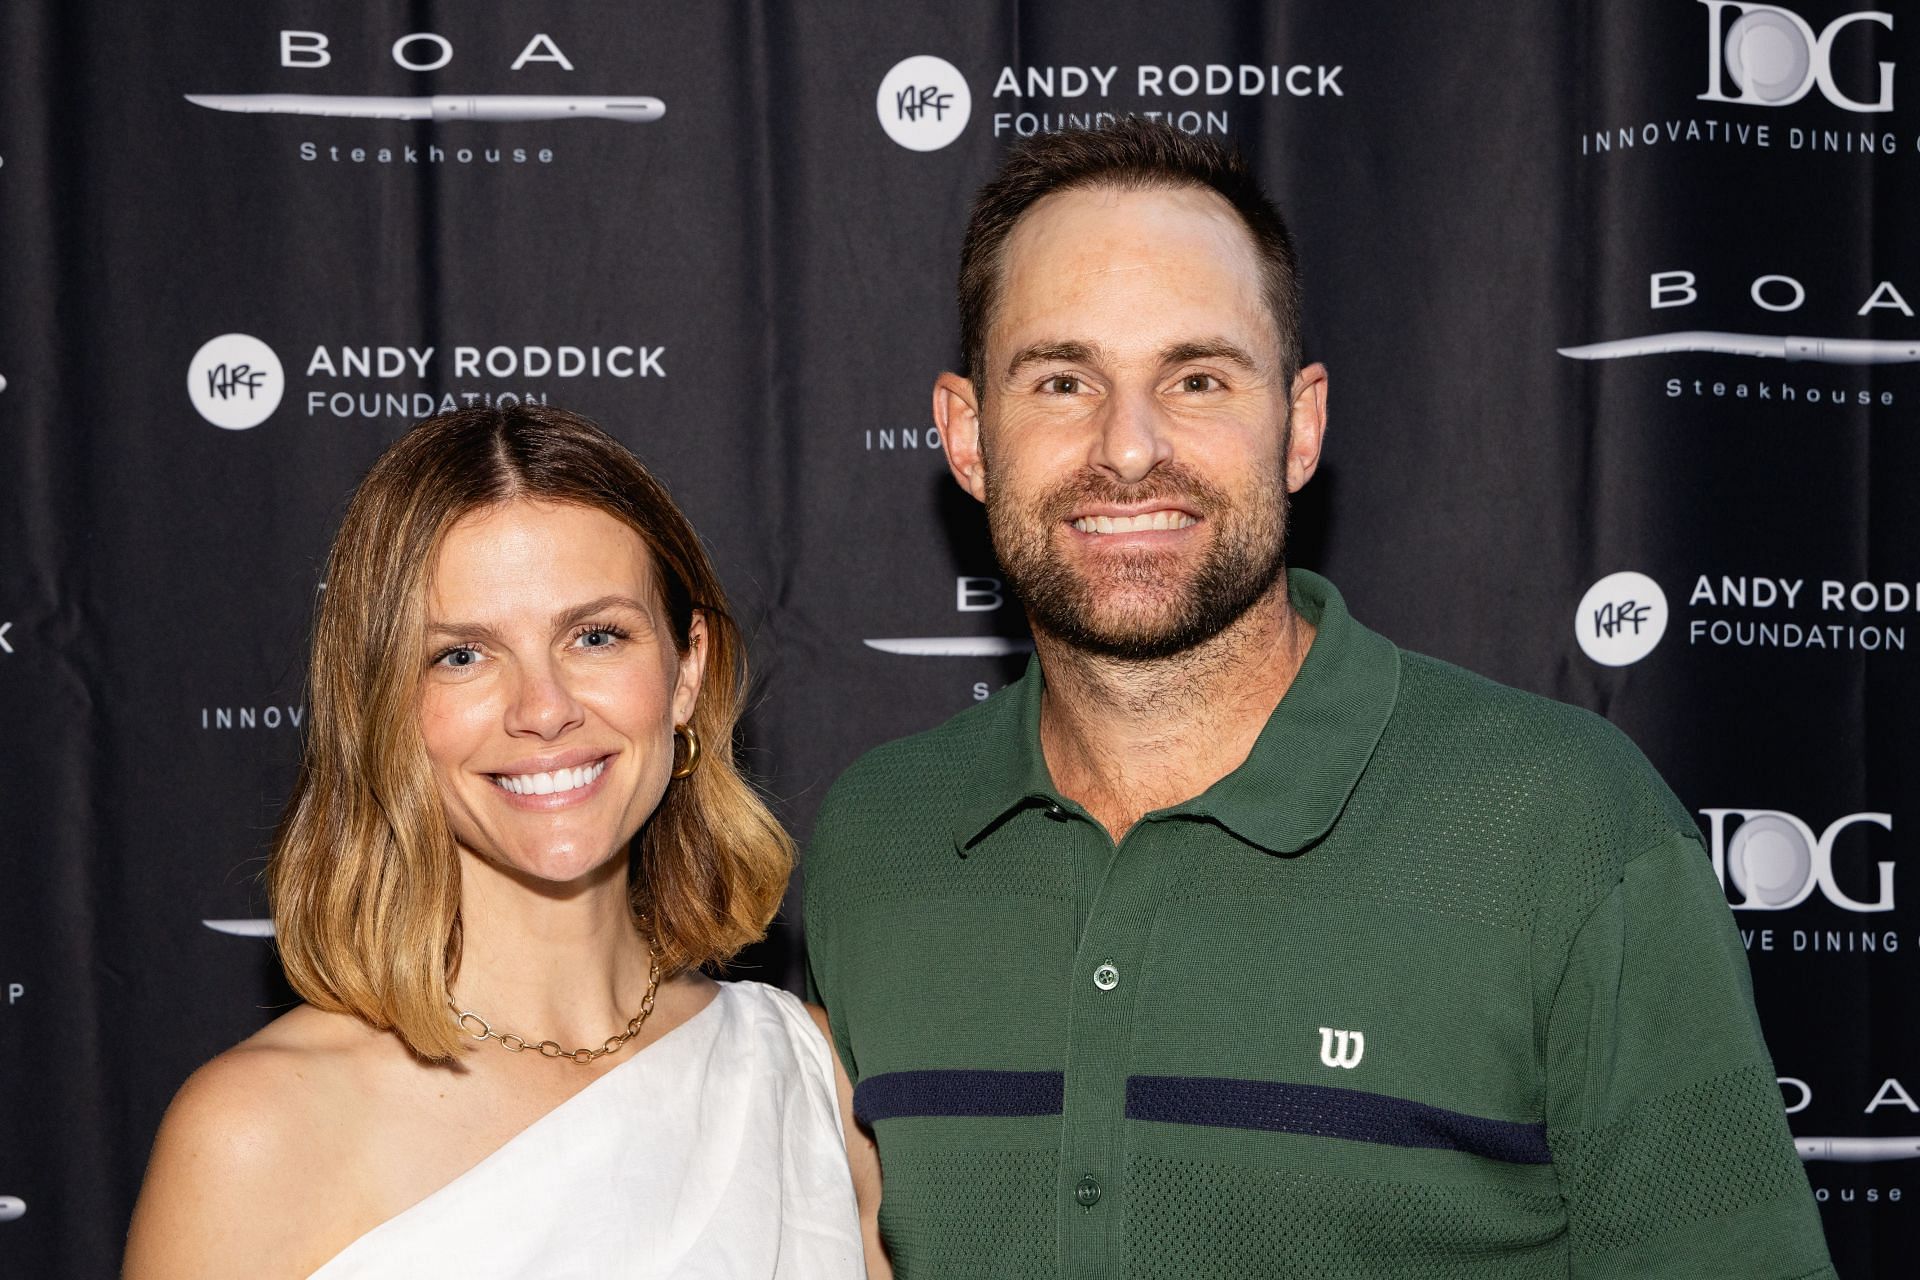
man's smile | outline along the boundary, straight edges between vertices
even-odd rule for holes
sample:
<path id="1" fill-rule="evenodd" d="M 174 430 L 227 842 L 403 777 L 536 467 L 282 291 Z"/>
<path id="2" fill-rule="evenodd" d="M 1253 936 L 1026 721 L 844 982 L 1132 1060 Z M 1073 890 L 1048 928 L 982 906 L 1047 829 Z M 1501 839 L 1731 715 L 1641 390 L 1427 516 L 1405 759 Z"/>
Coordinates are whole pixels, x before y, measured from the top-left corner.
<path id="1" fill-rule="evenodd" d="M 1082 533 L 1099 535 L 1178 530 L 1190 527 L 1198 523 L 1198 518 L 1185 511 L 1164 508 L 1128 515 L 1087 515 L 1076 518 L 1070 522 L 1073 528 Z"/>

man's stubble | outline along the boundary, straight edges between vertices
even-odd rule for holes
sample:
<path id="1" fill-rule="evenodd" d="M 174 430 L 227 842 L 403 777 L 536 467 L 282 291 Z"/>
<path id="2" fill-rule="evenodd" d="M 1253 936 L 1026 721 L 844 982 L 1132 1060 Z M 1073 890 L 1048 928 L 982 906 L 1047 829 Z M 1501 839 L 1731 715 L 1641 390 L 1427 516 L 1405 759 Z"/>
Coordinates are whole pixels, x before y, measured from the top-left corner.
<path id="1" fill-rule="evenodd" d="M 1027 609 L 1033 627 L 1078 650 L 1127 661 L 1150 661 L 1179 655 L 1219 635 L 1268 594 L 1284 572 L 1287 495 L 1281 475 L 1274 474 L 1271 485 L 1248 489 L 1249 502 L 1238 506 L 1227 493 L 1179 463 L 1162 463 L 1136 484 L 1123 484 L 1089 469 L 1024 505 L 995 482 L 990 457 L 986 458 L 986 507 L 993 544 L 1007 581 Z M 1066 522 L 1075 510 L 1106 503 L 1151 504 L 1159 501 L 1194 510 L 1211 537 L 1199 564 L 1188 571 L 1172 552 L 1142 551 L 1103 555 L 1098 573 L 1084 575 L 1054 551 L 1054 540 L 1072 536 Z"/>

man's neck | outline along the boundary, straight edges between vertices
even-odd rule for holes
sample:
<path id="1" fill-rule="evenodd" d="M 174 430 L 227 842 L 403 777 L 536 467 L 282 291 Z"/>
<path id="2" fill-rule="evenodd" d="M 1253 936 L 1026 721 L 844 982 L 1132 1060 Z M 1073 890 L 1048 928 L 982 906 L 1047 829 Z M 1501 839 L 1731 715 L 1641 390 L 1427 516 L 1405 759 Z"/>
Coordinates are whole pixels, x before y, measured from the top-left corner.
<path id="1" fill-rule="evenodd" d="M 1036 629 L 1036 646 L 1046 679 L 1039 738 L 1054 785 L 1103 825 L 1117 843 L 1144 814 L 1194 798 L 1243 763 L 1264 726 L 1295 677 L 1312 642 L 1316 629 L 1291 607 L 1284 574 L 1269 594 L 1223 632 L 1193 649 L 1164 659 L 1133 661 L 1091 654 Z"/>

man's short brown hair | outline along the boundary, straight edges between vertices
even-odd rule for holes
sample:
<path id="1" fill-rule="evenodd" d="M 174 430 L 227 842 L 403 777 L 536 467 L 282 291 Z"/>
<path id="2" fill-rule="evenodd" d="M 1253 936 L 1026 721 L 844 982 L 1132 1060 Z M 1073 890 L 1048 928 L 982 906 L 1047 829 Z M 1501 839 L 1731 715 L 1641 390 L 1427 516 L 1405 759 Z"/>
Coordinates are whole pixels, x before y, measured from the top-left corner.
<path id="1" fill-rule="evenodd" d="M 1125 190 L 1200 188 L 1216 192 L 1235 210 L 1249 234 L 1265 271 L 1264 290 L 1277 328 L 1285 385 L 1290 385 L 1301 364 L 1298 264 L 1292 237 L 1278 209 L 1259 188 L 1243 158 L 1231 148 L 1140 117 L 1128 116 L 1105 128 L 1042 133 L 1011 148 L 996 176 L 976 195 L 963 241 L 958 287 L 961 340 L 966 374 L 983 393 L 985 346 L 1002 285 L 1004 246 L 1018 222 L 1035 203 L 1056 192 L 1107 187 Z"/>

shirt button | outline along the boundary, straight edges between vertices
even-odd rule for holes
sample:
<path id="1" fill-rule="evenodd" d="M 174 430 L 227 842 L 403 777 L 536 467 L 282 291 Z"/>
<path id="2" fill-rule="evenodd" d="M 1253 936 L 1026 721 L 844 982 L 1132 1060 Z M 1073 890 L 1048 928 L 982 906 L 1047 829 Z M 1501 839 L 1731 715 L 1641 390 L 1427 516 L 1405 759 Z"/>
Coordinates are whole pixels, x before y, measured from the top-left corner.
<path id="1" fill-rule="evenodd" d="M 1075 1193 L 1076 1202 L 1084 1208 L 1091 1209 L 1101 1198 L 1102 1190 L 1098 1181 L 1090 1174 L 1083 1177 L 1076 1186 Z"/>
<path id="2" fill-rule="evenodd" d="M 1094 972 L 1094 983 L 1100 991 L 1111 991 L 1118 985 L 1120 978 L 1118 969 L 1110 960 L 1099 965 Z"/>

